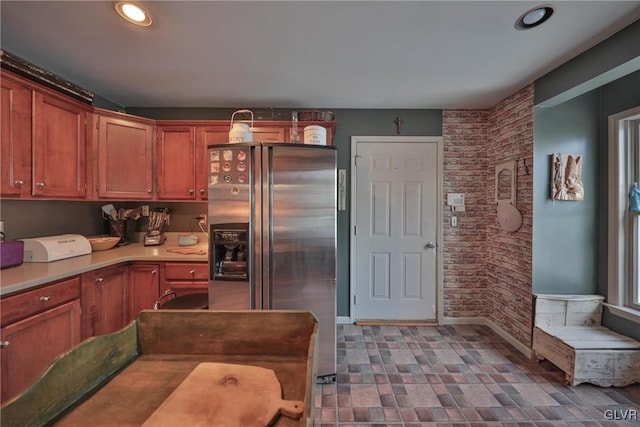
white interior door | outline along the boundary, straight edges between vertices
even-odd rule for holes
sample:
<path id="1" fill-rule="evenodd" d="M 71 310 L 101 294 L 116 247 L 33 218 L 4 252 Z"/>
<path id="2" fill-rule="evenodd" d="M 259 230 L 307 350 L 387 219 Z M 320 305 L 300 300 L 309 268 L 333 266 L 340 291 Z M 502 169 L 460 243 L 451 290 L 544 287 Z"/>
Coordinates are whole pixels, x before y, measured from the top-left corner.
<path id="1" fill-rule="evenodd" d="M 352 204 L 354 225 L 352 243 L 353 259 L 352 289 L 354 297 L 352 303 L 354 320 L 436 320 L 438 215 L 439 151 L 438 138 L 416 138 L 418 142 L 402 142 L 413 138 L 388 138 L 382 141 L 370 142 L 362 137 L 352 137 L 352 152 L 354 159 L 354 195 Z"/>

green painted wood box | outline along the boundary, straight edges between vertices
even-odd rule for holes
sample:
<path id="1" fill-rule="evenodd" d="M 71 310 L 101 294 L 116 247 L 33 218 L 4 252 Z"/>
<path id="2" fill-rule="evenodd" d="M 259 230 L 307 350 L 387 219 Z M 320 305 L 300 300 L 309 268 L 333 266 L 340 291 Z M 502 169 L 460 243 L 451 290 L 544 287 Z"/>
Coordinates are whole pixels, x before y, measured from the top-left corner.
<path id="1" fill-rule="evenodd" d="M 141 426 L 200 362 L 211 362 L 254 365 L 274 370 L 281 385 L 283 399 L 303 401 L 305 406 L 302 418 L 296 419 L 280 416 L 273 426 L 313 426 L 314 393 L 317 364 L 317 344 L 318 322 L 310 312 L 293 311 L 148 310 L 140 313 L 136 320 L 119 332 L 86 340 L 66 354 L 58 358 L 38 380 L 23 393 L 2 405 L 0 422 L 2 427 L 22 427 L 47 425 L 64 426 Z M 201 404 L 206 406 L 208 397 L 203 395 Z"/>

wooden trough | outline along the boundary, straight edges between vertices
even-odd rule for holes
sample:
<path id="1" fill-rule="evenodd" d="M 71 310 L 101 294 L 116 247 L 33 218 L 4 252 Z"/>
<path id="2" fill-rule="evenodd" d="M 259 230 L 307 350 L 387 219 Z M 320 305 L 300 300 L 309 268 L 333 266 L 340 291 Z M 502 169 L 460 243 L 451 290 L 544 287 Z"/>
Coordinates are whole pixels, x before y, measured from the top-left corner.
<path id="1" fill-rule="evenodd" d="M 119 332 L 87 340 L 56 360 L 42 376 L 25 392 L 4 404 L 1 409 L 1 425 L 21 427 L 49 425 L 62 426 L 142 426 L 153 415 L 148 425 L 157 425 L 161 415 L 182 409 L 175 404 L 189 392 L 193 396 L 181 401 L 194 407 L 182 411 L 190 417 L 215 415 L 219 418 L 200 424 L 198 419 L 193 419 L 191 425 L 220 425 L 233 414 L 243 420 L 238 426 L 258 426 L 265 418 L 275 426 L 313 426 L 314 388 L 315 387 L 318 322 L 310 312 L 296 311 L 147 310 L 141 312 L 137 319 Z M 219 371 L 220 366 L 232 369 L 232 375 L 226 373 L 224 382 L 237 385 L 244 381 L 242 370 L 273 370 L 281 388 L 281 396 L 260 396 L 263 387 L 251 385 L 252 394 L 246 396 L 234 388 L 237 403 L 218 405 L 220 397 L 216 398 L 215 387 L 192 389 L 189 385 L 202 380 L 202 372 L 208 375 Z M 283 415 L 256 414 L 263 400 L 284 404 Z M 285 406 L 296 403 L 293 415 Z M 174 406 L 164 407 L 165 401 Z M 277 390 L 272 383 L 269 390 Z M 219 408 L 207 411 L 202 408 Z"/>

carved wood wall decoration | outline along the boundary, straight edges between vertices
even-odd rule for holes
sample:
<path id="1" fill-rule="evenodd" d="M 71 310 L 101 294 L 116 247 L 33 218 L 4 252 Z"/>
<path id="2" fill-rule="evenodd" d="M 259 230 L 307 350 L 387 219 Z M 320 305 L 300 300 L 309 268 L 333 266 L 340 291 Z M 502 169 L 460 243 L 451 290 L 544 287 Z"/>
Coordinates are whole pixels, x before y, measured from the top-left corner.
<path id="1" fill-rule="evenodd" d="M 566 154 L 554 153 L 551 157 L 551 198 L 554 200 L 575 200 L 579 201 L 584 200 L 584 188 L 582 180 L 582 155 L 578 154 Z"/>

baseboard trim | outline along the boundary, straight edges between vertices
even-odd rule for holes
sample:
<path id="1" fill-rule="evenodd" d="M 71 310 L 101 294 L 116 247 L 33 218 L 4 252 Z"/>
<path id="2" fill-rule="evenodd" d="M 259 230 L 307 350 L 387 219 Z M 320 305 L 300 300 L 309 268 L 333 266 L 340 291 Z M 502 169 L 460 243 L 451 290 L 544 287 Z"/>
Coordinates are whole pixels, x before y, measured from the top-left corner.
<path id="1" fill-rule="evenodd" d="M 482 317 L 442 317 L 440 324 L 443 325 L 474 325 L 472 324 L 486 325 L 486 318 Z"/>
<path id="2" fill-rule="evenodd" d="M 354 323 L 351 318 L 352 317 L 346 316 L 337 316 L 336 321 L 337 324 L 352 324 Z"/>
<path id="3" fill-rule="evenodd" d="M 533 350 L 520 342 L 492 321 L 483 317 L 443 317 L 441 323 L 443 325 L 470 325 L 474 324 L 487 326 L 494 332 L 526 356 L 533 359 Z"/>
<path id="4" fill-rule="evenodd" d="M 436 326 L 439 324 L 435 321 L 409 320 L 382 320 L 371 319 L 369 320 L 358 320 L 354 323 L 357 325 L 364 326 Z"/>
<path id="5" fill-rule="evenodd" d="M 496 324 L 489 319 L 485 319 L 486 323 L 485 324 L 493 330 L 493 331 L 504 339 L 510 344 L 526 356 L 531 359 L 533 358 L 533 350 L 519 341 L 509 334 Z"/>

